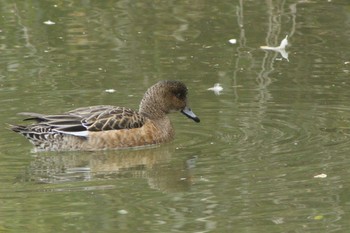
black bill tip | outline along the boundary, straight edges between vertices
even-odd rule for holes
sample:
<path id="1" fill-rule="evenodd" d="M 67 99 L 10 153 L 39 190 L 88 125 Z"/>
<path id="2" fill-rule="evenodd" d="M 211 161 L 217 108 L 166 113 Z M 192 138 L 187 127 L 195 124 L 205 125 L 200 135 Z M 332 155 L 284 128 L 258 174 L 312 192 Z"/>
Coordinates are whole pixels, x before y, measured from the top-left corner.
<path id="1" fill-rule="evenodd" d="M 194 114 L 190 108 L 186 107 L 181 111 L 181 112 L 189 118 L 193 120 L 198 123 L 200 122 L 200 119 Z"/>

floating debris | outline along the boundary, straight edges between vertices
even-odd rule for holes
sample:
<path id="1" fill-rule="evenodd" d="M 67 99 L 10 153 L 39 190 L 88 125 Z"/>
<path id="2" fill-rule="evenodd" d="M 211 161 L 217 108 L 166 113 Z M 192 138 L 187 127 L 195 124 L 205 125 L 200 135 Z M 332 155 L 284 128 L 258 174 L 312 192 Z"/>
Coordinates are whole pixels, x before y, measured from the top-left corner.
<path id="1" fill-rule="evenodd" d="M 47 25 L 52 25 L 57 24 L 55 22 L 48 20 L 43 23 Z"/>
<path id="2" fill-rule="evenodd" d="M 222 93 L 220 93 L 223 89 L 223 87 L 218 83 L 217 83 L 214 85 L 215 86 L 207 89 L 208 90 L 215 91 L 213 92 L 217 95 L 219 95 Z"/>
<path id="3" fill-rule="evenodd" d="M 322 174 L 324 173 L 317 175 L 314 176 L 314 178 L 326 178 L 327 176 L 327 174 Z"/>
<path id="4" fill-rule="evenodd" d="M 127 214 L 128 214 L 128 211 L 123 209 L 118 211 L 119 214 L 124 214 L 122 215 Z"/>
<path id="5" fill-rule="evenodd" d="M 281 224 L 285 223 L 284 218 L 280 217 L 274 217 L 272 220 L 273 223 L 277 224 Z"/>
<path id="6" fill-rule="evenodd" d="M 200 181 L 209 182 L 209 179 L 205 178 L 201 176 L 200 179 Z M 204 200 L 206 199 L 202 199 L 200 200 Z"/>
<path id="7" fill-rule="evenodd" d="M 114 89 L 106 89 L 105 92 L 108 93 L 113 93 L 117 91 Z"/>
<path id="8" fill-rule="evenodd" d="M 277 50 L 275 51 L 285 49 L 288 44 L 288 34 L 281 42 L 279 46 L 278 47 L 262 46 L 260 48 L 268 50 Z"/>
<path id="9" fill-rule="evenodd" d="M 288 61 L 289 61 L 288 58 L 288 54 L 285 49 L 288 44 L 288 34 L 281 42 L 279 46 L 277 47 L 264 46 L 260 46 L 260 48 L 266 50 L 270 50 L 275 51 L 280 53 L 282 57 L 286 59 Z"/>
<path id="10" fill-rule="evenodd" d="M 314 216 L 313 219 L 316 220 L 320 220 L 324 219 L 324 216 L 322 215 L 316 215 L 318 216 Z"/>
<path id="11" fill-rule="evenodd" d="M 228 42 L 231 44 L 236 44 L 237 42 L 237 40 L 235 39 L 230 39 Z"/>

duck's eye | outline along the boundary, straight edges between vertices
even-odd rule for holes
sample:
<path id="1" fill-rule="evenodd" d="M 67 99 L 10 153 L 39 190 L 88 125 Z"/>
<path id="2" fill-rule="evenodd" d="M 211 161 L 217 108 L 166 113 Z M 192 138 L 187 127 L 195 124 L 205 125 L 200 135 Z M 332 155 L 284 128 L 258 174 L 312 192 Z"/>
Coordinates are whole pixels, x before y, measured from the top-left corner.
<path id="1" fill-rule="evenodd" d="M 179 99 L 183 99 L 184 98 L 183 93 L 179 92 L 174 94 L 176 95 L 175 96 Z"/>
<path id="2" fill-rule="evenodd" d="M 184 100 L 186 99 L 187 91 L 185 90 L 174 90 L 172 93 L 176 98 L 180 100 Z"/>

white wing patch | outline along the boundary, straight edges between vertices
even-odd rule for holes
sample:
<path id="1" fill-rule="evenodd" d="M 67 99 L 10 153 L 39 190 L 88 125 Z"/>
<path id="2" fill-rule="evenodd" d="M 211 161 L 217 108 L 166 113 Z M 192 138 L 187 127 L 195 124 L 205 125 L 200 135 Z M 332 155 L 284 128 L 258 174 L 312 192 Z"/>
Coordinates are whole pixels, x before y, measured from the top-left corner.
<path id="1" fill-rule="evenodd" d="M 71 132 L 56 130 L 56 129 L 53 131 L 60 133 L 70 135 L 82 137 L 88 137 L 88 131 L 83 131 Z"/>

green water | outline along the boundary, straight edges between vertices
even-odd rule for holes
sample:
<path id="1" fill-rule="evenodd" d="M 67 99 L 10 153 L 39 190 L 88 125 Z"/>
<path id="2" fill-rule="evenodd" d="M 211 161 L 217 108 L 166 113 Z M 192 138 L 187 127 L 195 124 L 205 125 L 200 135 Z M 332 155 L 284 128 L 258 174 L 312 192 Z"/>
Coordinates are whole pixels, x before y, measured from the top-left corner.
<path id="1" fill-rule="evenodd" d="M 347 0 L 331 1 L 60 1 L 0 1 L 0 122 L 0 232 L 267 232 L 349 232 L 350 206 L 350 155 L 350 51 L 350 4 Z M 22 118 L 15 114 L 22 112 L 58 113 L 84 106 L 104 104 L 125 106 L 137 109 L 142 95 L 148 87 L 162 79 L 174 79 L 184 81 L 189 89 L 190 106 L 202 121 L 198 124 L 177 113 L 171 116 L 176 132 L 176 139 L 171 143 L 148 149 L 94 152 L 33 153 L 31 144 L 23 137 L 8 130 L 7 123 L 20 123 Z M 260 45 L 278 46 L 288 34 L 288 61 L 277 52 L 261 50 Z M 219 82 L 224 90 L 218 95 L 208 89 Z M 229 43 L 229 39 L 236 39 L 238 43 Z M 325 179 L 316 177 L 325 173 Z M 109 94 L 106 89 L 115 89 Z"/>

